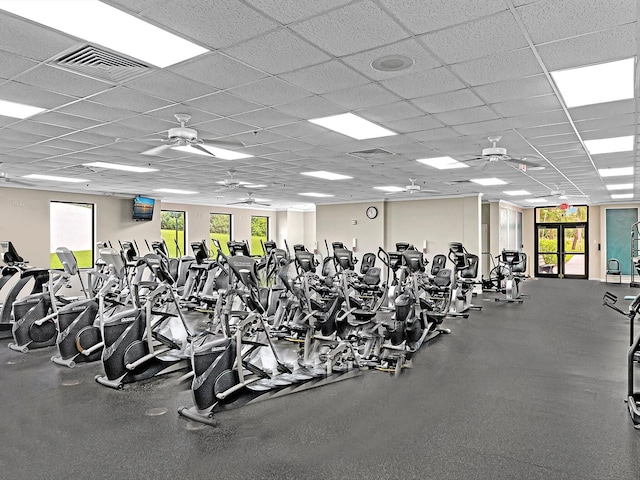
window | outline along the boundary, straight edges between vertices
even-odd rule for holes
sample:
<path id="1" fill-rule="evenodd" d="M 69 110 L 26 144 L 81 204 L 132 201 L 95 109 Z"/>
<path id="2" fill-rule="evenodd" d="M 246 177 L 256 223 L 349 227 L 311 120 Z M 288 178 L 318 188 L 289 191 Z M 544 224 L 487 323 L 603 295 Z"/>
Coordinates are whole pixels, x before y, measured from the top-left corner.
<path id="1" fill-rule="evenodd" d="M 183 211 L 179 211 L 161 210 L 161 234 L 163 239 L 166 243 L 168 248 L 169 256 L 173 258 L 178 257 L 186 253 L 185 248 L 185 223 L 186 213 Z"/>
<path id="2" fill-rule="evenodd" d="M 522 213 L 506 208 L 500 207 L 499 213 L 500 227 L 500 234 L 499 241 L 500 249 L 516 250 L 520 251 L 522 243 Z"/>
<path id="3" fill-rule="evenodd" d="M 92 268 L 94 257 L 94 204 L 51 201 L 50 206 L 50 268 L 59 269 L 63 267 L 55 252 L 58 247 L 65 247 L 74 252 L 80 268 Z"/>
<path id="4" fill-rule="evenodd" d="M 587 216 L 588 206 L 568 206 L 567 208 L 563 209 L 559 207 L 542 207 L 536 208 L 536 221 L 539 223 L 582 223 L 587 222 Z"/>
<path id="5" fill-rule="evenodd" d="M 223 253 L 227 255 L 229 254 L 227 243 L 232 238 L 231 219 L 231 214 L 224 214 L 212 213 L 210 216 L 210 239 L 212 240 L 217 239 L 221 244 Z M 210 248 L 211 255 L 215 257 L 218 253 L 214 251 L 214 248 Z"/>
<path id="6" fill-rule="evenodd" d="M 269 228 L 269 217 L 263 216 L 251 216 L 251 255 L 263 255 L 263 251 L 261 242 L 265 242 L 268 240 Z"/>

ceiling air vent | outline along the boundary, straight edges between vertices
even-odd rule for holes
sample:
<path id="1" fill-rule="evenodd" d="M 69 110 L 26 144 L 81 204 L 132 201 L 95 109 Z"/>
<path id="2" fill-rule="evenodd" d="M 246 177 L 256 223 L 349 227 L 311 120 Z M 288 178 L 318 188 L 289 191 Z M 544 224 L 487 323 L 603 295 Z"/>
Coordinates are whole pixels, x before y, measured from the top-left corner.
<path id="1" fill-rule="evenodd" d="M 352 152 L 349 154 L 364 158 L 368 158 L 380 156 L 393 155 L 393 153 L 379 148 L 373 148 L 375 149 L 364 150 Z"/>
<path id="2" fill-rule="evenodd" d="M 77 73 L 113 83 L 121 83 L 133 79 L 150 71 L 152 67 L 110 52 L 90 45 L 87 45 L 81 48 L 65 54 L 52 62 L 52 65 Z"/>

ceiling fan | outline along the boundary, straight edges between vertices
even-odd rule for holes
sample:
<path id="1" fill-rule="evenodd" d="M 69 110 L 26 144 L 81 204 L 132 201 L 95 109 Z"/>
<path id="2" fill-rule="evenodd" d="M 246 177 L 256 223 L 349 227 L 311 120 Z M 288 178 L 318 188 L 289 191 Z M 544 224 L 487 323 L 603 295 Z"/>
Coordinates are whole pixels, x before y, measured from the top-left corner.
<path id="1" fill-rule="evenodd" d="M 264 184 L 254 183 L 237 180 L 234 177 L 237 172 L 236 170 L 228 170 L 227 173 L 229 177 L 222 180 L 215 182 L 221 186 L 213 190 L 216 192 L 229 190 L 244 189 L 253 189 L 264 188 L 270 185 Z"/>
<path id="2" fill-rule="evenodd" d="M 560 200 L 569 200 L 573 198 L 580 198 L 589 199 L 589 195 L 581 194 L 574 195 L 574 194 L 567 195 L 565 189 L 559 189 L 556 185 L 556 189 L 550 189 L 549 194 L 545 195 L 540 195 L 539 198 L 550 197 L 555 197 Z"/>
<path id="3" fill-rule="evenodd" d="M 411 195 L 420 194 L 424 194 L 441 193 L 435 190 L 422 189 L 421 186 L 416 184 L 417 179 L 410 179 L 410 185 L 405 186 L 402 190 L 395 192 L 389 192 L 385 195 L 390 195 L 405 194 L 407 193 Z"/>
<path id="4" fill-rule="evenodd" d="M 491 141 L 492 146 L 483 149 L 481 155 L 475 155 L 461 161 L 464 162 L 468 162 L 480 160 L 484 160 L 486 162 L 481 168 L 494 162 L 505 162 L 519 165 L 531 170 L 540 170 L 545 168 L 544 166 L 536 162 L 535 159 L 539 159 L 539 157 L 532 155 L 509 155 L 506 148 L 497 146 L 502 137 L 500 136 L 493 136 L 487 138 L 490 143 Z"/>
<path id="5" fill-rule="evenodd" d="M 177 147 L 184 147 L 188 146 L 205 153 L 213 157 L 217 156 L 205 148 L 208 145 L 213 147 L 226 148 L 239 148 L 244 147 L 243 143 L 239 141 L 230 140 L 210 139 L 200 138 L 196 130 L 185 126 L 191 117 L 189 114 L 174 114 L 181 126 L 169 129 L 167 133 L 167 137 L 162 139 L 151 139 L 150 141 L 160 142 L 163 144 L 140 153 L 152 156 L 159 155 L 168 150 Z"/>
<path id="6" fill-rule="evenodd" d="M 237 205 L 241 204 L 252 205 L 266 206 L 270 206 L 270 204 L 258 202 L 255 198 L 252 197 L 253 193 L 254 192 L 249 192 L 248 194 L 248 198 L 247 198 L 242 201 L 230 203 L 226 205 Z"/>

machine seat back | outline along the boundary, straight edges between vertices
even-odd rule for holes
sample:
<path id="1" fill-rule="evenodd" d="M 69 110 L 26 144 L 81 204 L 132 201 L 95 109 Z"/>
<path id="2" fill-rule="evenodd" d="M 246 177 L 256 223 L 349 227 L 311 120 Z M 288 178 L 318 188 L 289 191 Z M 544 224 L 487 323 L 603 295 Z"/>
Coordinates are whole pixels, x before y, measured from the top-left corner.
<path id="1" fill-rule="evenodd" d="M 472 254 L 466 254 L 467 263 L 466 267 L 459 270 L 459 274 L 462 279 L 469 280 L 475 279 L 477 277 L 479 264 L 479 256 Z"/>
<path id="2" fill-rule="evenodd" d="M 422 253 L 416 250 L 409 250 L 409 249 L 402 252 L 403 260 L 405 265 L 410 273 L 417 273 L 425 271 L 425 262 Z"/>
<path id="3" fill-rule="evenodd" d="M 360 269 L 360 273 L 362 274 L 366 274 L 369 269 L 375 266 L 376 257 L 374 253 L 367 253 L 363 255 Z"/>
<path id="4" fill-rule="evenodd" d="M 435 255 L 432 261 L 431 271 L 430 272 L 432 276 L 436 276 L 438 272 L 446 266 L 446 256 L 442 254 L 438 254 L 436 255 Z"/>

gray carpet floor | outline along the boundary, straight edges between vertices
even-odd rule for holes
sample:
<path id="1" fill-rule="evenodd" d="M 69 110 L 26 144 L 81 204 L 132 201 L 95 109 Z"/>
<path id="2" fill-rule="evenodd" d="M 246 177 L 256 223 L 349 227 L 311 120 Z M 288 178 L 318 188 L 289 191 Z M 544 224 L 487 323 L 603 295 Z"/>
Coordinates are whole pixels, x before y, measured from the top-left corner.
<path id="1" fill-rule="evenodd" d="M 446 320 L 453 334 L 435 339 L 416 355 L 413 368 L 397 379 L 373 370 L 356 378 L 219 414 L 216 427 L 201 427 L 176 415 L 178 406 L 191 404 L 190 392 L 173 378 L 155 379 L 117 391 L 98 386 L 92 378 L 102 370 L 99 362 L 66 369 L 50 363 L 53 348 L 22 354 L 7 349 L 7 340 L 0 341 L 0 477 L 4 479 L 47 479 L 76 478 L 105 479 L 482 479 L 637 480 L 640 476 L 640 431 L 634 430 L 625 406 L 628 320 L 601 305 L 602 294 L 608 289 L 621 296 L 635 292 L 627 286 L 616 286 L 581 280 L 527 280 L 523 291 L 531 296 L 522 304 L 499 304 L 485 293 L 474 300 L 485 308 L 464 318 Z M 144 413 L 155 407 L 168 407 L 166 415 L 149 416 Z"/>

